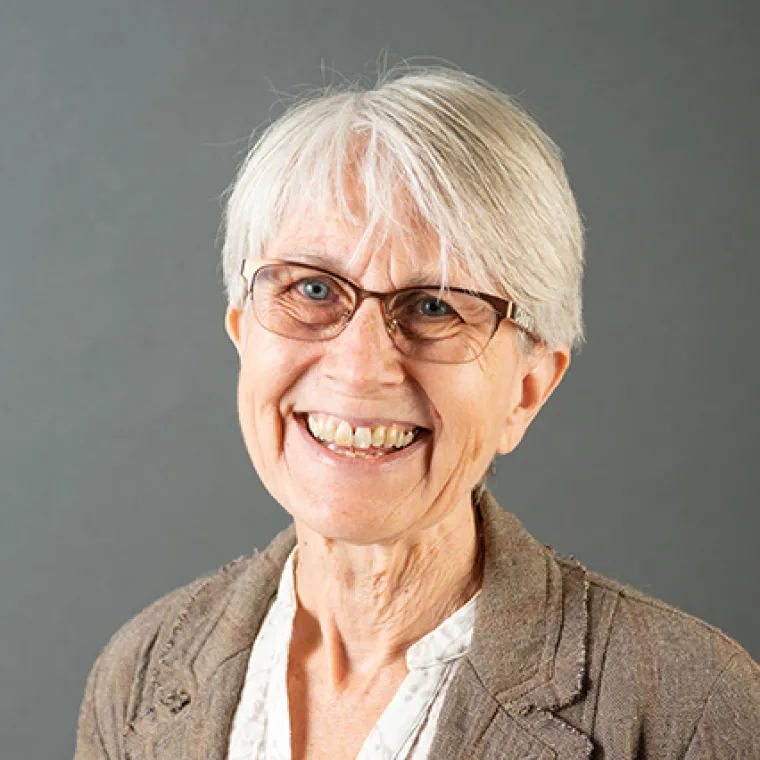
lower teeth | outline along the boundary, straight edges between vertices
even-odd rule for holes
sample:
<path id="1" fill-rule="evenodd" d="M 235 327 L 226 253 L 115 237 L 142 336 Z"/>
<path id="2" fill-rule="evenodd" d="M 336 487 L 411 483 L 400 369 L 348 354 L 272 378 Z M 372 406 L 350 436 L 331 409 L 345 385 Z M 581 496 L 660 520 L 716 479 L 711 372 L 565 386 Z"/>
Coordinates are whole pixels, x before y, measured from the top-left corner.
<path id="1" fill-rule="evenodd" d="M 401 450 L 399 449 L 390 449 L 383 451 L 372 452 L 354 449 L 348 449 L 340 447 L 334 443 L 327 443 L 320 441 L 318 441 L 321 445 L 325 446 L 334 452 L 350 458 L 360 458 L 364 459 L 381 457 L 391 452 Z"/>

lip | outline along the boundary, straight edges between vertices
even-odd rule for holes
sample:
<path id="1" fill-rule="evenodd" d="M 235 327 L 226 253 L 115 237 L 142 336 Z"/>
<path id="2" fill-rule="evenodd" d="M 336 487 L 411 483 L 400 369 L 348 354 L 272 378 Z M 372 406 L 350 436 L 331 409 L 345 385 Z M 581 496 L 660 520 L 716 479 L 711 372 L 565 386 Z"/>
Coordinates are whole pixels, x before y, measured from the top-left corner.
<path id="1" fill-rule="evenodd" d="M 320 461 L 333 467 L 338 467 L 352 473 L 375 472 L 383 469 L 397 467 L 416 455 L 426 443 L 430 432 L 423 428 L 415 441 L 407 447 L 380 456 L 369 458 L 351 458 L 332 451 L 315 440 L 307 429 L 305 414 L 294 414 L 293 419 L 299 432 L 299 437 Z"/>

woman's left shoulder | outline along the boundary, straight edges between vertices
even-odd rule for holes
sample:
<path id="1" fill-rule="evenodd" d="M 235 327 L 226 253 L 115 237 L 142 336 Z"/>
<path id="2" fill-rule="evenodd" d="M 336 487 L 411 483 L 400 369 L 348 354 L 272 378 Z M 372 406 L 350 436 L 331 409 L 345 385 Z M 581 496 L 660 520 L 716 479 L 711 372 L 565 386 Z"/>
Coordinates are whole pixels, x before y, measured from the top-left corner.
<path id="1" fill-rule="evenodd" d="M 760 723 L 760 667 L 739 643 L 714 626 L 660 600 L 584 568 L 585 595 L 588 615 L 586 687 L 596 703 L 596 731 L 603 743 L 620 749 L 620 742 L 634 742 L 643 747 L 669 746 L 688 753 L 688 758 L 732 756 L 732 747 L 738 751 L 737 757 L 760 757 L 760 739 L 756 728 Z M 573 560 L 557 558 L 567 578 L 579 567 Z M 620 723 L 630 717 L 630 724 Z"/>
<path id="2" fill-rule="evenodd" d="M 661 668 L 669 664 L 682 667 L 690 660 L 699 663 L 703 674 L 724 669 L 732 659 L 747 660 L 758 668 L 746 650 L 735 640 L 715 626 L 672 605 L 634 588 L 585 569 L 590 634 L 593 638 L 606 637 L 608 646 L 618 647 L 623 651 L 630 648 L 644 654 Z"/>

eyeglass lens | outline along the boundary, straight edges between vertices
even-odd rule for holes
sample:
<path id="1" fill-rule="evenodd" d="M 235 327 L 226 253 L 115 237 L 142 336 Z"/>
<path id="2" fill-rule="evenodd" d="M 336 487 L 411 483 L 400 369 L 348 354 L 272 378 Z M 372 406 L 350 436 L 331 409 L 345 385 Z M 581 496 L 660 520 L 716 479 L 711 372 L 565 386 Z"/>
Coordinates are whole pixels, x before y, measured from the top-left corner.
<path id="1" fill-rule="evenodd" d="M 451 291 L 441 292 L 436 288 L 399 291 L 386 299 L 386 317 L 389 333 L 400 352 L 413 358 L 442 363 L 461 363 L 473 360 L 482 353 L 493 334 L 497 316 L 492 307 L 476 295 Z M 256 317 L 264 328 L 282 336 L 304 341 L 325 340 L 335 337 L 351 319 L 356 307 L 357 295 L 351 286 L 336 276 L 307 266 L 291 264 L 265 265 L 257 270 L 253 278 L 252 299 Z"/>

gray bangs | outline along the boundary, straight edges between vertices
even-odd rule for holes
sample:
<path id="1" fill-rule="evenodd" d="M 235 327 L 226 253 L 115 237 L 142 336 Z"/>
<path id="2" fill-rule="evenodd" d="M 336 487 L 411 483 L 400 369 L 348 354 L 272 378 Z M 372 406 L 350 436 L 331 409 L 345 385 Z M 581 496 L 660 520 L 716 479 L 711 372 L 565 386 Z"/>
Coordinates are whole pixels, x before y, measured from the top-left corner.
<path id="1" fill-rule="evenodd" d="M 448 215 L 440 209 L 442 199 L 449 209 L 455 202 L 455 198 L 435 199 L 446 182 L 444 177 L 429 177 L 417 154 L 417 146 L 408 144 L 398 126 L 380 124 L 362 109 L 364 93 L 338 93 L 328 102 L 308 102 L 290 113 L 287 128 L 274 135 L 271 128 L 264 134 L 240 172 L 238 188 L 244 181 L 245 191 L 232 194 L 228 205 L 225 250 L 225 274 L 230 302 L 238 303 L 243 294 L 237 292 L 236 281 L 243 258 L 264 258 L 267 245 L 287 219 L 319 219 L 334 215 L 351 227 L 363 227 L 363 234 L 350 258 L 358 257 L 371 245 L 379 249 L 392 234 L 404 243 L 402 247 L 412 259 L 421 234 L 436 240 L 440 254 L 441 284 L 447 283 L 454 230 Z M 486 287 L 487 278 L 482 278 L 477 287 Z M 439 188 L 432 193 L 431 181 Z"/>
<path id="2" fill-rule="evenodd" d="M 367 91 L 324 91 L 295 105 L 265 131 L 242 165 L 227 203 L 223 259 L 224 277 L 230 304 L 240 307 L 245 295 L 240 269 L 244 258 L 265 258 L 267 245 L 288 220 L 335 218 L 363 231 L 352 258 L 370 246 L 379 247 L 393 234 L 403 242 L 401 248 L 413 259 L 424 236 L 427 251 L 432 240 L 439 251 L 441 285 L 462 284 L 513 299 L 532 316 L 534 334 L 551 346 L 576 343 L 581 338 L 580 283 L 582 268 L 582 226 L 556 147 L 507 96 L 467 75 L 449 71 L 423 71 L 392 78 Z"/>

